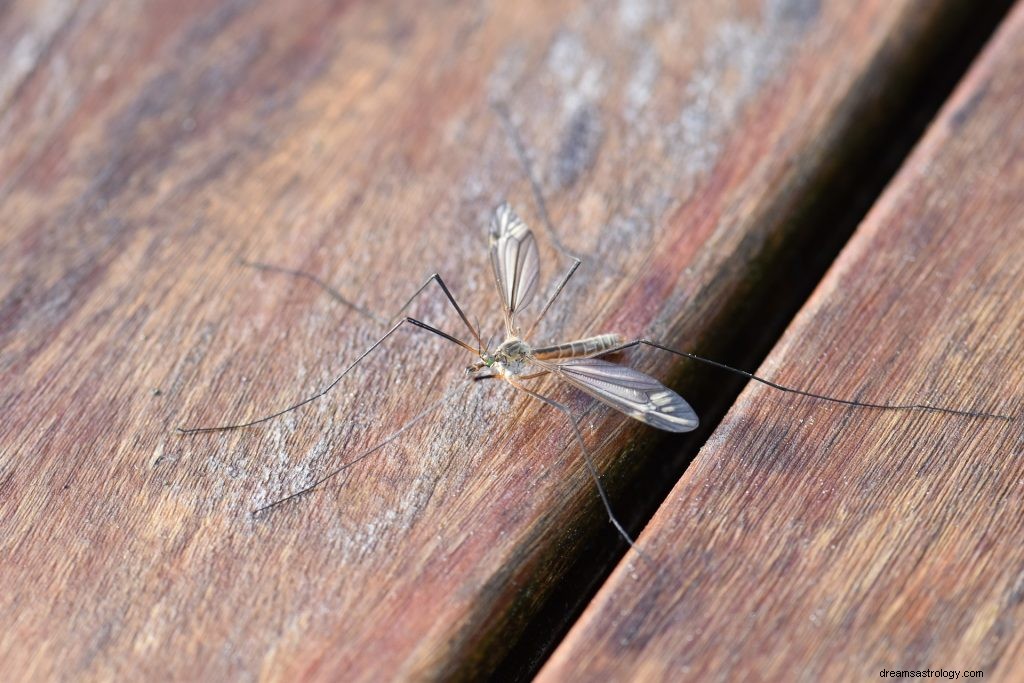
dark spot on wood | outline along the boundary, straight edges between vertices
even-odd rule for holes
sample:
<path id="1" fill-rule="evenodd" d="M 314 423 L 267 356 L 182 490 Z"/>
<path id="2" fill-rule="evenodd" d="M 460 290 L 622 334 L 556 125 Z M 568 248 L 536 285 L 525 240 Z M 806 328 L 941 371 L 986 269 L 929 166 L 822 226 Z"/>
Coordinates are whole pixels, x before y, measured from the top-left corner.
<path id="1" fill-rule="evenodd" d="M 392 22 L 389 27 L 388 38 L 388 42 L 393 46 L 400 46 L 406 44 L 414 34 L 415 27 L 415 23 L 406 17 L 401 18 L 393 17 Z"/>
<path id="2" fill-rule="evenodd" d="M 1024 572 L 1018 574 L 1018 576 L 1007 598 L 1007 608 L 1012 608 L 1024 603 Z"/>
<path id="3" fill-rule="evenodd" d="M 802 24 L 807 24 L 816 20 L 820 13 L 821 9 L 821 0 L 779 0 L 776 7 L 777 15 L 781 20 L 791 22 Z"/>
<path id="4" fill-rule="evenodd" d="M 13 488 L 12 484 L 14 476 L 13 470 L 8 470 L 0 480 L 0 498 L 6 498 L 7 495 Z"/>
<path id="5" fill-rule="evenodd" d="M 204 45 L 211 43 L 242 15 L 244 10 L 250 8 L 247 3 L 237 1 L 224 3 L 210 9 L 201 19 L 187 29 L 178 51 L 178 57 L 186 56 L 187 51 L 197 44 Z"/>
<path id="6" fill-rule="evenodd" d="M 958 108 L 952 115 L 950 119 L 950 128 L 955 131 L 961 128 L 971 117 L 981 103 L 985 98 L 990 88 L 990 81 L 985 81 L 976 91 L 972 93 L 965 103 Z"/>
<path id="7" fill-rule="evenodd" d="M 14 333 L 17 326 L 24 315 L 32 309 L 27 297 L 33 288 L 34 279 L 30 276 L 17 282 L 14 286 L 0 302 L 0 348 L 6 345 L 9 339 Z"/>
<path id="8" fill-rule="evenodd" d="M 602 131 L 598 110 L 591 105 L 582 105 L 573 115 L 563 136 L 556 160 L 554 183 L 557 188 L 562 189 L 572 186 L 593 163 L 601 143 Z"/>

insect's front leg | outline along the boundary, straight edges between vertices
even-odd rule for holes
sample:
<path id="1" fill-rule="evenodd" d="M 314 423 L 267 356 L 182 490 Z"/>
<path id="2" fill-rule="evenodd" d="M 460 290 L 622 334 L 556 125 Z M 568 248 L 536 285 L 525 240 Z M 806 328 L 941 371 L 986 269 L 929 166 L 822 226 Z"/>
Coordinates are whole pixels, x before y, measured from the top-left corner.
<path id="1" fill-rule="evenodd" d="M 241 265 L 268 272 L 283 274 L 308 280 L 322 289 L 334 300 L 344 305 L 365 317 L 383 326 L 388 326 L 390 321 L 378 315 L 361 305 L 346 297 L 326 282 L 314 274 L 303 271 L 265 263 L 248 261 L 243 259 L 238 259 Z"/>
<path id="2" fill-rule="evenodd" d="M 473 382 L 480 381 L 490 379 L 498 378 L 499 376 L 495 374 L 490 372 L 483 374 L 472 374 L 471 369 L 467 369 L 467 375 Z"/>
<path id="3" fill-rule="evenodd" d="M 263 263 L 240 260 L 241 265 L 268 272 L 275 272 L 305 279 L 317 285 L 336 301 L 346 306 L 367 318 L 383 326 L 389 327 L 399 320 L 408 307 L 434 282 L 439 286 L 448 301 L 477 342 L 482 348 L 482 341 L 479 336 L 478 327 L 471 324 L 466 315 L 439 274 L 434 272 L 405 302 L 394 315 L 386 319 L 376 313 L 346 297 L 337 290 L 315 275 L 304 271 Z"/>

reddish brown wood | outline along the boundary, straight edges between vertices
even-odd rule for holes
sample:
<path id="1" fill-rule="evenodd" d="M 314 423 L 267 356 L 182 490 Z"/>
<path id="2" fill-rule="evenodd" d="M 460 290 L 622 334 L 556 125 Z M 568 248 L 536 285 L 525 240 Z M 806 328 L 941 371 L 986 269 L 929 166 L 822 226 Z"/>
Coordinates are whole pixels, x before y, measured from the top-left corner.
<path id="1" fill-rule="evenodd" d="M 844 396 L 992 410 L 1017 416 L 1014 422 L 850 409 L 780 395 L 758 384 L 748 388 L 639 540 L 659 568 L 654 574 L 625 561 L 544 668 L 539 680 L 879 680 L 881 670 L 981 670 L 985 680 L 1022 680 L 1024 561 L 1024 424 L 1021 420 L 1024 280 L 1024 8 L 1019 4 L 760 372 L 780 382 Z"/>
<path id="2" fill-rule="evenodd" d="M 174 427 L 258 416 L 320 387 L 382 332 L 378 326 L 335 304 L 310 285 L 242 268 L 239 256 L 313 271 L 373 309 L 389 313 L 433 270 L 443 272 L 471 312 L 498 329 L 482 231 L 492 204 L 507 195 L 540 230 L 526 181 L 487 102 L 508 99 L 540 173 L 562 241 L 605 264 L 584 269 L 539 337 L 613 330 L 708 348 L 725 339 L 737 306 L 761 282 L 751 269 L 770 270 L 778 244 L 798 228 L 808 199 L 818 195 L 938 28 L 961 21 L 966 6 L 934 2 L 746 1 L 726 5 L 562 2 L 520 3 L 278 2 L 148 0 L 142 3 L 7 3 L 0 18 L 0 322 L 0 578 L 0 659 L 6 679 L 210 679 L 319 677 L 373 680 L 480 673 L 492 668 L 589 537 L 609 531 L 563 419 L 500 386 L 480 386 L 319 495 L 255 521 L 249 511 L 378 441 L 460 377 L 469 357 L 412 332 L 369 361 L 326 401 L 257 429 L 184 439 Z M 584 429 L 613 485 L 656 435 L 603 409 L 589 413 Z M 455 332 L 456 318 L 432 294 L 412 309 Z M 635 362 L 661 378 L 679 376 L 672 359 L 645 357 Z M 551 282 L 568 263 L 544 239 L 545 274 Z M 539 384 L 581 411 L 590 404 L 565 389 Z M 882 419 L 871 423 L 876 435 L 903 421 Z M 859 370 L 856 379 L 881 376 L 876 368 Z"/>

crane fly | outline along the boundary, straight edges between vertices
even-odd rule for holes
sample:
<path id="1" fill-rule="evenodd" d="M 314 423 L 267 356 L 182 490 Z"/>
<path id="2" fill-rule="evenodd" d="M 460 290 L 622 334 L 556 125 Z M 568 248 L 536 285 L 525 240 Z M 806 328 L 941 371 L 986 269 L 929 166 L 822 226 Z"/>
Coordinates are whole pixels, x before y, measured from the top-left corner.
<path id="1" fill-rule="evenodd" d="M 576 417 L 567 406 L 524 385 L 524 381 L 549 374 L 624 414 L 656 428 L 671 432 L 690 432 L 699 426 L 698 416 L 688 403 L 677 393 L 649 375 L 632 368 L 601 358 L 641 344 L 729 371 L 781 391 L 856 407 L 898 410 L 914 409 L 980 418 L 1013 419 L 1008 416 L 920 404 L 880 404 L 843 399 L 784 386 L 736 368 L 643 338 L 626 341 L 618 334 L 609 333 L 547 346 L 533 346 L 527 341 L 581 264 L 577 257 L 524 333 L 519 326 L 518 316 L 534 300 L 540 278 L 540 259 L 535 235 L 506 202 L 495 208 L 490 224 L 489 251 L 493 277 L 500 299 L 506 338 L 492 352 L 442 279 L 436 272 L 428 278 L 399 311 L 399 315 L 433 282 L 439 287 L 471 336 L 470 342 L 408 315 L 391 324 L 389 330 L 351 363 L 337 378 L 319 392 L 283 410 L 248 422 L 211 427 L 178 428 L 184 434 L 230 430 L 252 426 L 275 418 L 325 396 L 358 364 L 402 327 L 410 325 L 434 334 L 474 355 L 474 362 L 466 368 L 466 376 L 472 380 L 501 379 L 531 397 L 563 412 L 569 423 L 611 523 L 631 547 L 636 544 L 614 514 Z M 454 389 L 436 400 L 377 445 L 322 476 L 304 488 L 253 511 L 256 515 L 315 489 L 394 440 L 454 396 Z M 247 264 L 309 278 L 332 293 L 334 297 L 364 313 L 318 279 L 301 272 L 259 264 Z"/>
<path id="2" fill-rule="evenodd" d="M 506 338 L 493 353 L 486 351 L 480 354 L 480 360 L 468 368 L 468 374 L 475 379 L 498 377 L 521 389 L 520 380 L 551 374 L 629 416 L 666 431 L 687 432 L 696 429 L 699 423 L 696 413 L 680 396 L 655 379 L 634 369 L 597 358 L 623 349 L 623 339 L 619 334 L 603 334 L 579 340 L 542 347 L 532 347 L 526 340 L 542 319 L 580 263 L 576 261 L 525 334 L 520 332 L 515 315 L 532 301 L 539 278 L 539 259 L 536 241 L 532 232 L 506 202 L 495 209 L 491 223 L 490 256 L 496 284 L 502 304 Z"/>
<path id="3" fill-rule="evenodd" d="M 586 467 L 610 521 L 622 538 L 642 556 L 634 541 L 615 516 L 575 416 L 566 405 L 526 387 L 522 382 L 550 374 L 630 417 L 669 432 L 690 432 L 700 425 L 696 413 L 680 395 L 645 373 L 600 358 L 641 345 L 647 346 L 717 368 L 784 392 L 854 407 L 890 410 L 922 410 L 969 417 L 1013 420 L 1011 416 L 918 404 L 873 403 L 839 398 L 778 384 L 749 372 L 689 352 L 678 350 L 643 337 L 626 342 L 619 334 L 602 334 L 575 341 L 533 348 L 527 340 L 581 265 L 581 260 L 570 254 L 573 262 L 525 333 L 519 329 L 515 316 L 533 301 L 540 278 L 540 258 L 534 234 L 505 201 L 492 212 L 489 235 L 489 253 L 495 285 L 500 297 L 506 338 L 492 353 L 439 274 L 433 273 L 386 324 L 390 329 L 360 355 L 323 390 L 280 411 L 247 422 L 211 427 L 178 428 L 184 434 L 231 430 L 264 423 L 323 397 L 345 378 L 350 371 L 405 324 L 433 333 L 473 354 L 476 360 L 465 370 L 471 380 L 502 379 L 529 396 L 562 412 L 571 426 Z M 401 314 L 434 282 L 470 333 L 474 345 L 425 322 Z M 310 492 L 385 447 L 456 395 L 453 388 L 431 403 L 379 443 L 323 475 L 304 488 L 252 511 L 256 515 Z M 548 237 L 559 252 L 568 254 L 551 223 L 543 193 L 531 167 L 529 155 L 505 104 L 497 100 L 490 105 L 507 134 L 527 178 Z M 242 262 L 248 266 L 304 278 L 321 287 L 337 301 L 381 324 L 382 317 L 347 299 L 313 274 L 267 264 Z"/>

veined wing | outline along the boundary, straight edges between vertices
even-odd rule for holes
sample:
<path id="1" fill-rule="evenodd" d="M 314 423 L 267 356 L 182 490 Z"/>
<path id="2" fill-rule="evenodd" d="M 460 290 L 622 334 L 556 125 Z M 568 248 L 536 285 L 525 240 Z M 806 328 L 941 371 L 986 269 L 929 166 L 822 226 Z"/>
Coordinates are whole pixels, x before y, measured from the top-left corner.
<path id="1" fill-rule="evenodd" d="M 539 256 L 536 241 L 532 232 L 507 203 L 503 202 L 495 209 L 490 226 L 490 255 L 495 276 L 507 322 L 511 321 L 516 312 L 528 305 L 534 296 L 539 277 Z"/>
<path id="2" fill-rule="evenodd" d="M 556 363 L 544 363 L 543 367 L 548 368 L 577 388 L 631 417 L 642 421 L 656 428 L 673 432 L 688 432 L 697 428 L 699 420 L 691 406 L 681 397 L 655 379 L 632 368 L 593 358 L 567 360 Z"/>

